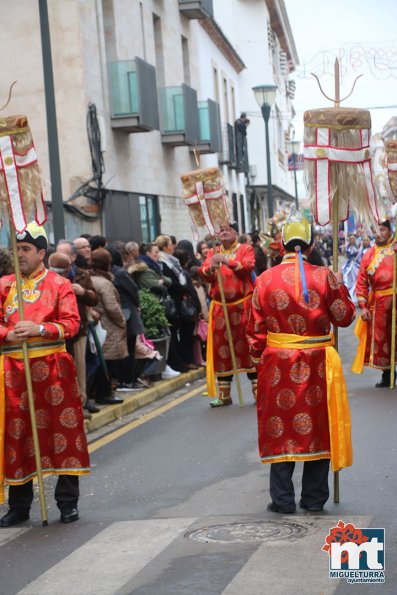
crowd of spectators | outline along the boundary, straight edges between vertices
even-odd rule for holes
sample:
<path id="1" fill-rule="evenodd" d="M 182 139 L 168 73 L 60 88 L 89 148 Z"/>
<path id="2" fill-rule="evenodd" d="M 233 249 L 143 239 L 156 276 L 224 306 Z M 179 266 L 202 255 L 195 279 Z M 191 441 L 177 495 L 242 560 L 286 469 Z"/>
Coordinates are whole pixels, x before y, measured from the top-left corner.
<path id="1" fill-rule="evenodd" d="M 97 406 L 123 402 L 123 392 L 145 390 L 156 380 L 172 378 L 205 365 L 205 344 L 208 315 L 207 289 L 198 276 L 197 271 L 208 249 L 207 242 L 201 242 L 199 253 L 195 253 L 192 243 L 184 239 L 178 243 L 173 236 L 161 235 L 154 242 L 139 245 L 135 242 L 108 242 L 105 237 L 85 234 L 71 241 L 63 239 L 50 249 L 47 256 L 47 267 L 70 280 L 77 299 L 81 320 L 79 333 L 67 342 L 67 348 L 75 360 L 80 393 L 86 419 L 99 410 Z M 160 337 L 149 337 L 143 320 L 144 291 L 149 292 L 161 306 L 165 318 Z M 0 250 L 0 275 L 10 274 L 13 270 L 12 261 L 9 251 L 4 248 Z M 165 345 L 160 349 L 158 345 L 159 339 Z"/>

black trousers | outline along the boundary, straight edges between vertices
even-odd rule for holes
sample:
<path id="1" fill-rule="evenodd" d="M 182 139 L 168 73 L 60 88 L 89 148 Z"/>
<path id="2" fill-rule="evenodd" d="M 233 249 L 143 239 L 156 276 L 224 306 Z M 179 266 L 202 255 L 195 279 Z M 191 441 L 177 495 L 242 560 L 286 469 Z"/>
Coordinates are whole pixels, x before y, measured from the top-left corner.
<path id="1" fill-rule="evenodd" d="M 304 462 L 302 481 L 301 502 L 308 507 L 323 507 L 329 497 L 328 477 L 330 461 L 329 459 L 321 459 L 314 461 L 308 461 Z M 271 463 L 270 478 L 270 493 L 273 503 L 282 508 L 288 508 L 295 507 L 295 492 L 292 478 L 295 466 L 295 462 Z"/>
<path id="2" fill-rule="evenodd" d="M 77 506 L 79 495 L 79 477 L 70 475 L 59 475 L 56 486 L 54 496 L 58 507 L 61 511 L 65 504 Z M 9 486 L 9 490 L 8 501 L 10 509 L 16 509 L 25 511 L 29 511 L 33 500 L 33 481 L 30 481 L 24 484 L 13 486 L 14 485 Z"/>

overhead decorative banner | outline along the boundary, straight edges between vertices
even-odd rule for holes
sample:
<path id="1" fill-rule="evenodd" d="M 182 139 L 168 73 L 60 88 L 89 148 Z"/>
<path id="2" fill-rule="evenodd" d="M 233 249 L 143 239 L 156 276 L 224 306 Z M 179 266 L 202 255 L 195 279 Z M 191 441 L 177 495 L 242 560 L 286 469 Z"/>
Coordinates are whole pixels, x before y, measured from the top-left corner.
<path id="1" fill-rule="evenodd" d="M 338 195 L 339 207 L 339 221 L 346 221 L 351 210 L 355 212 L 360 220 L 368 227 L 380 222 L 381 216 L 378 211 L 376 191 L 373 181 L 369 146 L 371 133 L 371 119 L 369 110 L 335 107 L 306 111 L 304 115 L 304 146 L 305 174 L 309 198 L 316 223 L 323 226 L 330 223 L 332 215 L 332 199 Z"/>
<path id="2" fill-rule="evenodd" d="M 185 204 L 189 207 L 189 211 L 193 225 L 193 236 L 196 241 L 199 237 L 199 228 L 205 233 L 214 236 L 218 233 L 221 225 L 230 221 L 225 196 L 224 180 L 219 168 L 215 168 L 198 169 L 181 176 L 183 189 L 182 198 Z"/>
<path id="3" fill-rule="evenodd" d="M 36 152 L 26 116 L 12 116 L 5 118 L 0 118 L 0 204 L 2 212 L 2 218 L 6 215 L 10 217 L 17 232 L 21 233 L 26 229 L 27 223 L 34 218 L 39 226 L 44 224 L 47 218 L 45 205 L 42 192 L 40 169 L 38 164 Z"/>
<path id="4" fill-rule="evenodd" d="M 389 140 L 385 142 L 385 149 L 387 161 L 387 165 L 388 183 L 387 188 L 391 199 L 394 204 L 397 200 L 397 140 Z"/>

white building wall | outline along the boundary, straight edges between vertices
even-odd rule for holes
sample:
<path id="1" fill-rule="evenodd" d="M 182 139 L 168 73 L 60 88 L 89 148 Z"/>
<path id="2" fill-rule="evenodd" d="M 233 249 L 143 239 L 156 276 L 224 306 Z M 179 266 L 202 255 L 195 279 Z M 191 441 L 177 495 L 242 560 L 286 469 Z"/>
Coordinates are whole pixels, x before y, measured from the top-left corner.
<path id="1" fill-rule="evenodd" d="M 166 86 L 181 85 L 184 81 L 181 35 L 188 39 L 190 64 L 190 85 L 196 89 L 199 100 L 216 99 L 213 76 L 213 65 L 217 67 L 222 125 L 232 123 L 242 110 L 252 114 L 248 135 L 250 163 L 257 165 L 258 173 L 255 183 L 266 183 L 264 133 L 263 123 L 250 87 L 262 81 L 268 67 L 266 11 L 265 0 L 214 0 L 215 19 L 247 65 L 247 69 L 238 74 L 198 22 L 186 19 L 179 11 L 178 0 L 142 0 L 142 14 L 139 0 L 58 0 L 48 3 L 52 49 L 61 167 L 63 200 L 67 199 L 80 184 L 92 177 L 91 162 L 86 127 L 88 103 L 96 104 L 103 139 L 105 170 L 103 179 L 109 189 L 159 196 L 162 231 L 181 237 L 191 237 L 189 214 L 179 198 L 181 192 L 180 175 L 197 167 L 190 147 L 171 148 L 162 144 L 160 131 L 128 134 L 111 129 L 108 77 L 108 63 L 113 60 L 133 59 L 137 56 L 156 66 L 153 20 L 153 13 L 161 18 Z M 28 115 L 44 177 L 49 179 L 49 167 L 38 3 L 27 0 L 19 0 L 2 5 L 2 17 L 11 26 L 2 28 L 0 35 L 2 50 L 2 80 L 8 84 L 17 79 L 11 103 L 4 114 L 19 113 Z M 222 166 L 229 194 L 245 194 L 244 175 Z M 202 167 L 218 164 L 218 155 L 202 156 Z M 228 117 L 223 100 L 223 77 L 227 78 L 228 96 Z M 231 104 L 231 85 L 235 94 L 235 108 Z M 274 183 L 278 183 L 277 170 L 274 166 Z M 92 232 L 100 232 L 99 223 Z M 273 152 L 275 140 L 272 134 Z M 266 59 L 258 60 L 264 54 Z"/>
<path id="2" fill-rule="evenodd" d="M 239 116 L 241 109 L 239 90 L 241 73 L 237 73 L 235 69 L 208 35 L 200 24 L 196 22 L 196 39 L 199 50 L 198 54 L 199 96 L 201 100 L 211 99 L 219 102 L 223 145 L 225 146 L 227 141 L 225 136 L 227 123 L 234 125 L 235 119 Z M 233 193 L 245 197 L 246 191 L 244 179 L 244 174 L 239 173 L 225 165 L 220 166 L 222 171 L 228 196 L 227 203 L 232 216 L 232 207 L 231 198 Z M 219 154 L 201 155 L 200 163 L 201 167 L 211 167 L 218 166 Z M 227 82 L 227 108 L 224 95 L 224 78 Z M 214 67 L 218 73 L 217 80 L 218 92 L 216 92 L 215 86 Z M 241 223 L 243 219 L 239 206 L 239 219 Z M 234 88 L 234 103 L 232 90 Z"/>
<path id="3" fill-rule="evenodd" d="M 279 89 L 270 115 L 269 124 L 271 167 L 272 184 L 278 186 L 290 194 L 294 196 L 294 184 L 292 172 L 288 172 L 287 155 L 284 139 L 284 134 L 287 130 L 291 119 L 291 107 L 285 93 L 285 85 L 286 77 L 275 75 L 272 60 L 272 54 L 269 49 L 267 24 L 269 20 L 269 14 L 264 0 L 230 0 L 233 4 L 232 9 L 225 11 L 225 0 L 214 0 L 214 16 L 224 31 L 229 37 L 235 48 L 247 67 L 241 74 L 239 78 L 239 88 L 241 109 L 246 112 L 251 121 L 247 131 L 249 161 L 257 175 L 251 178 L 251 183 L 256 186 L 267 186 L 265 127 L 262 115 L 254 96 L 252 87 L 262 84 L 276 84 Z"/>

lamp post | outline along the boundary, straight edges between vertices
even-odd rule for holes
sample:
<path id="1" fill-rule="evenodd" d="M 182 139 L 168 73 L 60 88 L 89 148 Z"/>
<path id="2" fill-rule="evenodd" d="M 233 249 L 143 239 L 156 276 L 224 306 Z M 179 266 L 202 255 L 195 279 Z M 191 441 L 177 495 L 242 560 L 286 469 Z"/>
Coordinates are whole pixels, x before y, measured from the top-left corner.
<path id="1" fill-rule="evenodd" d="M 275 85 L 259 85 L 252 88 L 256 100 L 261 110 L 265 125 L 266 147 L 267 179 L 268 190 L 267 194 L 268 202 L 268 214 L 269 218 L 272 218 L 274 214 L 274 210 L 272 186 L 270 153 L 269 132 L 268 124 L 272 105 L 276 96 L 277 86 Z"/>
<path id="2" fill-rule="evenodd" d="M 297 176 L 296 172 L 297 168 L 297 156 L 299 151 L 300 141 L 292 139 L 286 143 L 287 145 L 287 149 L 292 157 L 293 171 L 294 175 L 295 193 L 295 200 L 296 208 L 299 209 L 298 191 L 297 184 Z"/>

